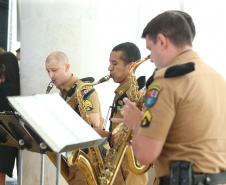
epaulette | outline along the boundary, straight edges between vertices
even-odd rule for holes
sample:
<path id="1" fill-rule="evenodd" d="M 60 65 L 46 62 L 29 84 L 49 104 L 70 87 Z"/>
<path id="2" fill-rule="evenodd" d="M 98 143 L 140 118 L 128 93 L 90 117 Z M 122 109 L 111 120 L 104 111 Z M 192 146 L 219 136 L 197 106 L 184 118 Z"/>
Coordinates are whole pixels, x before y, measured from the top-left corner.
<path id="1" fill-rule="evenodd" d="M 92 77 L 87 77 L 79 79 L 84 82 L 91 83 L 92 83 L 96 80 Z"/>
<path id="2" fill-rule="evenodd" d="M 189 73 L 195 70 L 195 63 L 193 62 L 188 62 L 188 63 L 177 65 L 172 66 L 167 69 L 164 75 L 165 78 L 168 78 L 181 76 Z"/>
<path id="3" fill-rule="evenodd" d="M 137 78 L 138 88 L 138 90 L 142 89 L 145 85 L 146 81 L 146 76 L 141 76 Z"/>
<path id="4" fill-rule="evenodd" d="M 115 100 L 115 107 L 122 106 L 124 105 L 123 98 L 128 97 L 126 93 L 128 89 L 122 94 L 122 95 Z M 115 108 L 114 110 L 115 114 L 117 112 L 117 108 Z"/>
<path id="5" fill-rule="evenodd" d="M 71 97 L 74 93 L 77 86 L 76 81 L 71 88 L 67 93 L 67 97 Z"/>

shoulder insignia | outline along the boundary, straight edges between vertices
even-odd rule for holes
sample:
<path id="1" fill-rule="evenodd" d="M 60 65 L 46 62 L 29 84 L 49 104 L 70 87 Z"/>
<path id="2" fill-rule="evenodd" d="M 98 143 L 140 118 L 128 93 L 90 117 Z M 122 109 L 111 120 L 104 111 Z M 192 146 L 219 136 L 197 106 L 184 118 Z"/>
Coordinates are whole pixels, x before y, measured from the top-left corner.
<path id="1" fill-rule="evenodd" d="M 124 93 L 121 89 L 119 92 L 120 97 L 123 93 Z"/>
<path id="2" fill-rule="evenodd" d="M 193 62 L 188 62 L 188 63 L 177 65 L 172 66 L 167 69 L 164 76 L 166 78 L 168 78 L 180 76 L 187 74 L 195 70 L 195 63 Z"/>
<path id="3" fill-rule="evenodd" d="M 146 110 L 143 115 L 141 125 L 141 127 L 149 127 L 150 125 L 152 116 L 149 110 Z"/>
<path id="4" fill-rule="evenodd" d="M 159 83 L 156 83 L 149 85 L 147 95 L 146 93 L 145 104 L 146 107 L 150 107 L 154 105 L 157 99 L 159 93 L 162 89 L 162 87 Z"/>
<path id="5" fill-rule="evenodd" d="M 88 93 L 88 89 L 87 86 L 84 86 L 81 91 L 81 93 L 83 96 Z"/>
<path id="6" fill-rule="evenodd" d="M 93 105 L 91 101 L 89 100 L 85 100 L 85 102 L 84 103 L 87 110 L 88 111 L 94 110 L 93 109 Z"/>

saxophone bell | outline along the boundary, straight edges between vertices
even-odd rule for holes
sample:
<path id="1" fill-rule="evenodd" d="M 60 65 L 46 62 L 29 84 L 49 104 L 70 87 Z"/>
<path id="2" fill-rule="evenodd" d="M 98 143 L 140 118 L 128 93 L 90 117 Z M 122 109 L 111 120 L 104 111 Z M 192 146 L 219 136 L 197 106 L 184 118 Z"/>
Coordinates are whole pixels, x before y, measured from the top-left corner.
<path id="1" fill-rule="evenodd" d="M 47 94 L 50 92 L 54 85 L 55 80 L 52 80 L 49 84 L 47 88 L 46 93 Z"/>

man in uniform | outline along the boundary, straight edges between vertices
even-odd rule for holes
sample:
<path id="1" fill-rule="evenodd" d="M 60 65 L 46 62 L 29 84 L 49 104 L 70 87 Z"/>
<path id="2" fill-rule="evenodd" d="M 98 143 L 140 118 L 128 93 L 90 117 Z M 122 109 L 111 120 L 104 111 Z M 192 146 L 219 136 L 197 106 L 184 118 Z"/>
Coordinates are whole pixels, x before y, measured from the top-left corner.
<path id="1" fill-rule="evenodd" d="M 123 119 L 112 119 L 113 122 L 124 122 L 133 132 L 132 146 L 136 157 L 143 164 L 147 164 L 155 161 L 155 171 L 160 185 L 171 184 L 221 184 L 226 183 L 226 137 L 224 128 L 226 128 L 226 99 L 224 98 L 226 90 L 226 83 L 224 78 L 215 70 L 202 61 L 197 53 L 192 50 L 192 37 L 190 28 L 183 16 L 177 12 L 168 11 L 159 15 L 149 22 L 143 32 L 142 37 L 146 39 L 146 46 L 151 52 L 151 60 L 156 65 L 157 69 L 154 75 L 149 78 L 146 85 L 147 91 L 145 102 L 145 108 L 143 112 L 139 111 L 128 99 L 124 99 L 125 104 L 121 112 L 123 115 Z"/>
<path id="2" fill-rule="evenodd" d="M 122 100 L 124 96 L 130 98 L 130 74 L 129 74 L 131 67 L 135 61 L 140 60 L 141 56 L 139 49 L 135 44 L 129 42 L 125 42 L 118 45 L 113 48 L 110 57 L 110 64 L 108 68 L 114 82 L 119 84 L 118 88 L 115 90 L 115 94 L 111 116 L 115 118 L 122 118 L 120 111 L 124 104 Z M 121 165 L 114 182 L 114 185 L 143 185 L 147 184 L 148 180 L 147 172 L 141 175 L 137 175 L 130 171 L 128 164 L 127 157 L 123 157 Z M 119 124 L 117 123 L 111 122 L 109 132 L 94 128 L 102 137 L 107 137 L 109 142 L 111 142 L 111 133 L 115 128 Z M 142 83 L 145 84 L 145 82 Z"/>
<path id="3" fill-rule="evenodd" d="M 51 80 L 54 80 L 54 83 L 59 90 L 62 98 L 78 113 L 80 113 L 78 107 L 79 102 L 78 101 L 78 97 L 76 92 L 76 88 L 83 82 L 78 78 L 73 75 L 70 70 L 70 65 L 67 56 L 62 52 L 57 51 L 50 54 L 47 58 L 45 63 L 46 69 Z M 104 120 L 102 114 L 101 108 L 98 96 L 96 91 L 90 86 L 85 86 L 81 89 L 81 93 L 83 96 L 85 105 L 87 109 L 88 114 L 92 123 L 101 128 L 103 127 Z M 69 185 L 87 185 L 87 183 L 84 175 L 78 166 L 76 165 L 69 168 Z"/>

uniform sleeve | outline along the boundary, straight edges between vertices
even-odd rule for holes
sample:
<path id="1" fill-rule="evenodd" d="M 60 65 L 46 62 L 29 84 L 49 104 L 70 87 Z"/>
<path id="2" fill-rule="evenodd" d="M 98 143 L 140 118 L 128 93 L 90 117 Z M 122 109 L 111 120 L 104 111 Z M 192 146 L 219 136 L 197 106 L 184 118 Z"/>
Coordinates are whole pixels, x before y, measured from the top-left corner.
<path id="1" fill-rule="evenodd" d="M 142 135 L 157 139 L 158 140 L 165 142 L 167 136 L 170 128 L 175 116 L 175 94 L 173 90 L 173 87 L 169 83 L 166 83 L 166 80 L 160 80 L 162 81 L 154 82 L 148 87 L 146 96 L 145 101 L 145 106 L 144 113 L 140 127 L 138 133 Z"/>

